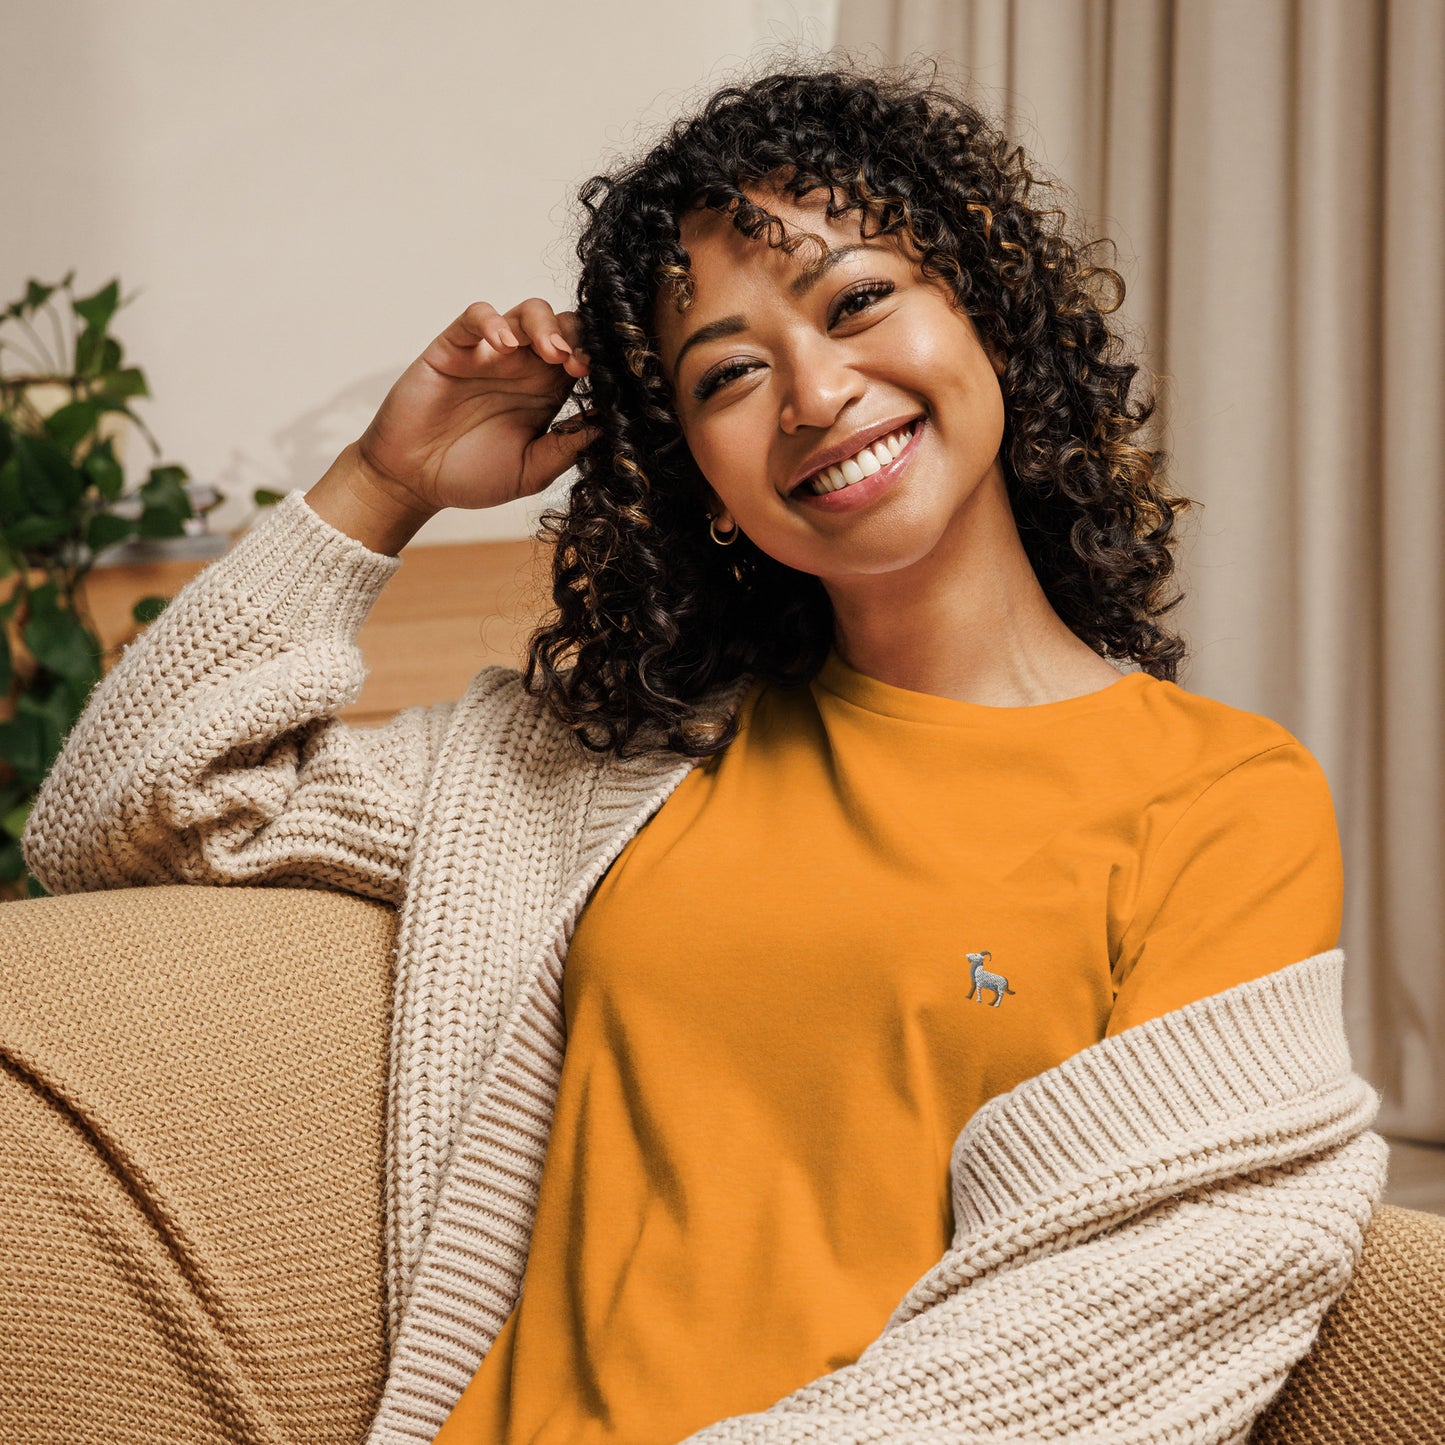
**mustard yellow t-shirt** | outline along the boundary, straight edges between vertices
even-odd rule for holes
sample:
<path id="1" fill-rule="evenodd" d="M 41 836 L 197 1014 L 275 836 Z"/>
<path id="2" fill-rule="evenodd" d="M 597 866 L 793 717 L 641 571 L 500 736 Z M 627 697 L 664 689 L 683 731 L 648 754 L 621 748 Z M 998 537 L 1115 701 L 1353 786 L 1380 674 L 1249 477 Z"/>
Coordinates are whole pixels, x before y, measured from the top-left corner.
<path id="1" fill-rule="evenodd" d="M 1137 672 L 1089 695 L 1028 708 L 992 707 L 908 691 L 854 672 L 834 653 L 807 686 L 753 688 L 734 744 L 690 773 L 621 852 L 588 901 L 570 943 L 563 982 L 568 1040 L 521 1299 L 438 1436 L 441 1445 L 579 1445 L 597 1441 L 674 1442 L 720 1418 L 763 1409 L 811 1379 L 854 1361 L 952 1239 L 948 1157 L 959 1132 L 981 1103 L 1122 1028 L 1338 945 L 1343 871 L 1329 786 L 1315 758 L 1279 724 Z"/>

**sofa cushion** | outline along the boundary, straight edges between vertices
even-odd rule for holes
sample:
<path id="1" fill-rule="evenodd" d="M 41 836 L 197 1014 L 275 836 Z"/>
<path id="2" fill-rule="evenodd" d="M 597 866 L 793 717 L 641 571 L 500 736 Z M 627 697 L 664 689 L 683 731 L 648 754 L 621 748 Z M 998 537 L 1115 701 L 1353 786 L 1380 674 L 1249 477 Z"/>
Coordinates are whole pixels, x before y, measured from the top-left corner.
<path id="1" fill-rule="evenodd" d="M 342 893 L 288 888 L 163 885 L 0 904 L 0 1312 L 8 1334 L 0 1386 L 0 1437 L 8 1441 L 342 1440 L 359 1438 L 377 1407 L 385 1364 L 382 1235 L 384 1101 L 395 912 L 384 905 Z"/>

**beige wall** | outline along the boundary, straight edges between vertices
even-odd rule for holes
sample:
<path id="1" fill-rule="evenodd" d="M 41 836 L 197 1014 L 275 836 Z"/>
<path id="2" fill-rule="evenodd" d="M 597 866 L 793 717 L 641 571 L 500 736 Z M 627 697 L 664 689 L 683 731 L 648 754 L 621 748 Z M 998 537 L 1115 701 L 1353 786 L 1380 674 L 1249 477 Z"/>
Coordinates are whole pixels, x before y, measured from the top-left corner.
<path id="1" fill-rule="evenodd" d="M 55 281 L 73 266 L 81 295 L 118 274 L 133 300 L 114 323 L 129 359 L 145 368 L 154 396 L 141 411 L 170 459 L 229 494 L 212 519 L 223 530 L 246 520 L 251 489 L 307 487 L 362 429 L 394 378 L 463 307 L 480 298 L 505 307 L 533 294 L 566 303 L 572 276 L 570 195 L 577 183 L 671 118 L 678 106 L 760 53 L 793 43 L 809 50 L 831 45 L 836 0 L 701 4 L 662 0 L 557 0 L 518 6 L 459 0 L 213 3 L 165 0 L 14 0 L 0 7 L 0 119 L 7 197 L 0 233 L 0 305 L 19 295 L 28 276 Z M 444 512 L 418 535 L 421 542 L 525 536 L 568 479 L 541 497 L 484 512 Z M 132 484 L 143 478 L 150 451 L 133 443 L 127 459 Z"/>

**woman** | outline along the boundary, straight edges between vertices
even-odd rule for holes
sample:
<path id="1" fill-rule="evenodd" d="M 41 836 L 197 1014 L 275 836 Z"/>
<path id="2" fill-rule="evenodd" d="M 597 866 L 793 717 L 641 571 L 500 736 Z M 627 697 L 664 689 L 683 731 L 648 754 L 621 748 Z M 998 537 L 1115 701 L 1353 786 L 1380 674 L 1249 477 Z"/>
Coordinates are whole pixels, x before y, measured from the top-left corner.
<path id="1" fill-rule="evenodd" d="M 1029 167 L 972 106 L 905 73 L 816 70 L 724 89 L 635 164 L 586 184 L 578 307 L 471 305 L 400 378 L 367 431 L 304 497 L 293 493 L 175 601 L 96 692 L 31 814 L 28 863 L 51 891 L 175 879 L 344 887 L 402 907 L 391 1066 L 388 1246 L 392 1356 L 373 1441 L 1243 1439 L 1343 1286 L 1382 1180 L 1372 1092 L 1349 1072 L 1339 1022 L 1341 863 L 1328 787 L 1315 759 L 1278 723 L 1187 694 L 1173 682 L 1184 645 L 1162 629 L 1176 500 L 1156 484 L 1159 456 L 1128 441 L 1151 413 L 1106 321 L 1121 286 L 1032 205 Z M 532 636 L 525 670 L 484 668 L 463 697 L 359 733 L 333 717 L 361 684 L 354 636 L 409 537 L 443 506 L 485 506 L 539 491 L 576 461 L 580 476 L 552 533 L 556 614 Z M 585 415 L 553 422 L 575 390 Z"/>

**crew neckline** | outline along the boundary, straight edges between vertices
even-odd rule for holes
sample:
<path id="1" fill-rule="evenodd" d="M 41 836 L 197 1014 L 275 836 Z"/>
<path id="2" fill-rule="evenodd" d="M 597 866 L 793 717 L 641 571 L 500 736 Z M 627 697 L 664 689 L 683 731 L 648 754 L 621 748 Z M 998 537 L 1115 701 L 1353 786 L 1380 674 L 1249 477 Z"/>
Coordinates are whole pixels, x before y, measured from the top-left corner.
<path id="1" fill-rule="evenodd" d="M 909 690 L 860 673 L 845 663 L 832 647 L 814 679 L 814 685 L 862 709 L 902 720 L 931 723 L 1002 727 L 1065 720 L 1128 700 L 1154 679 L 1143 671 L 1123 672 L 1116 682 L 1088 693 L 1046 703 L 1018 706 L 984 704 Z"/>

